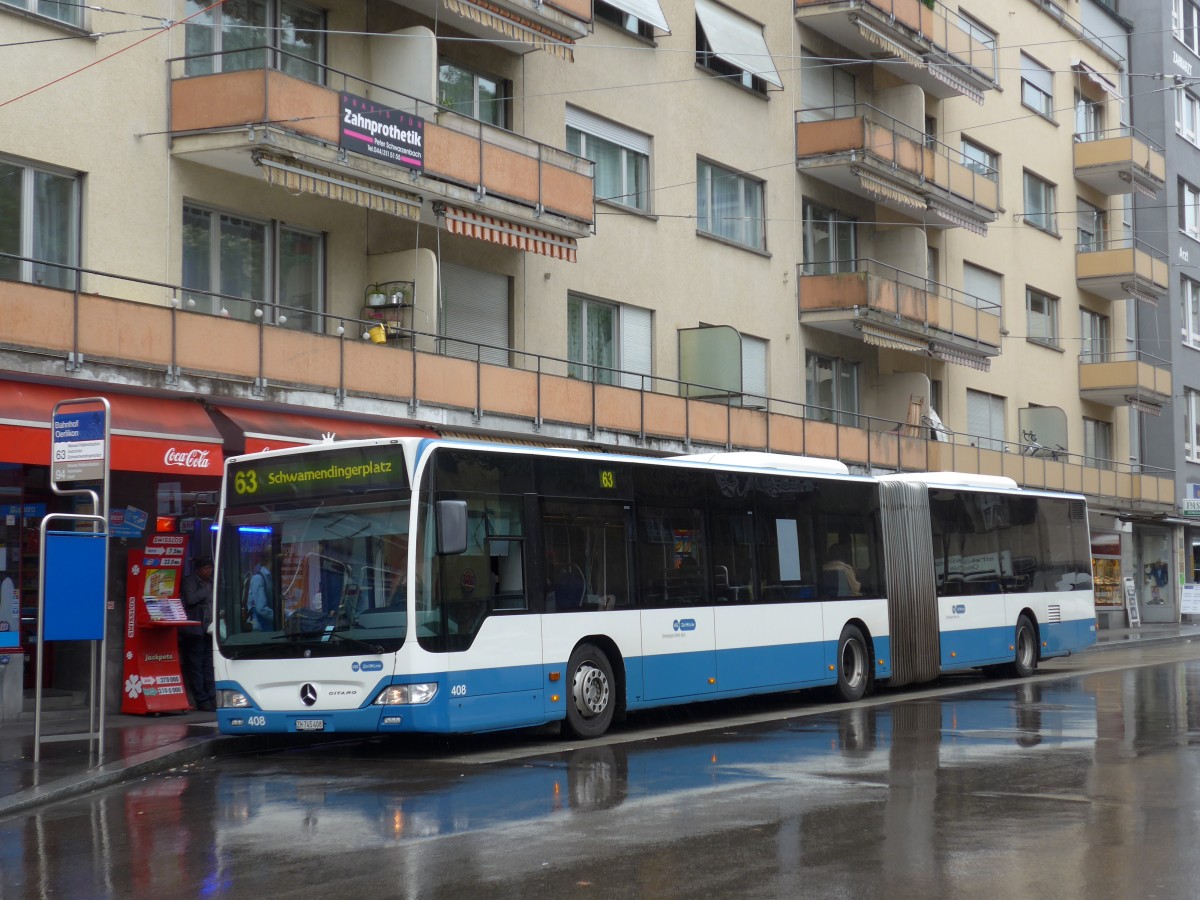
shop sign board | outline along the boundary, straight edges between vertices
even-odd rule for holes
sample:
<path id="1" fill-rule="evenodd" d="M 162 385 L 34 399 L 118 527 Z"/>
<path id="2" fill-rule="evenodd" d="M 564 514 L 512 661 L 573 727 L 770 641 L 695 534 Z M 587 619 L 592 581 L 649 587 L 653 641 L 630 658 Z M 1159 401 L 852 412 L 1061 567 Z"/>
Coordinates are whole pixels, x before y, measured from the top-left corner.
<path id="1" fill-rule="evenodd" d="M 1195 615 L 1200 616 L 1200 584 L 1184 584 L 1182 587 L 1180 611 L 1182 615 Z"/>
<path id="2" fill-rule="evenodd" d="M 339 147 L 390 163 L 421 169 L 424 155 L 424 118 L 382 105 L 366 98 L 342 91 L 340 98 Z"/>
<path id="3" fill-rule="evenodd" d="M 1129 626 L 1134 627 L 1140 626 L 1140 611 L 1137 604 L 1136 588 L 1134 579 L 1127 575 L 1123 580 L 1125 604 Z"/>
<path id="4" fill-rule="evenodd" d="M 1200 483 L 1188 483 L 1186 486 L 1186 495 L 1180 501 L 1180 508 L 1184 516 L 1193 517 L 1200 517 Z"/>

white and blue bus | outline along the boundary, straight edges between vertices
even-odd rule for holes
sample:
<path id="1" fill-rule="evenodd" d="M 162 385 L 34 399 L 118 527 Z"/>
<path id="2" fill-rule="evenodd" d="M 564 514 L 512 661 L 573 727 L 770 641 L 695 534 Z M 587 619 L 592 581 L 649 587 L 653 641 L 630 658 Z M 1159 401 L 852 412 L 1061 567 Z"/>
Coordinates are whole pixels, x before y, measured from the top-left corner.
<path id="1" fill-rule="evenodd" d="M 1096 640 L 1086 504 L 1081 496 L 1020 490 L 1011 479 L 950 475 L 852 477 L 840 462 L 758 453 L 716 454 L 662 459 L 415 438 L 331 443 L 227 459 L 219 524 L 215 640 L 219 724 L 222 732 L 476 732 L 561 722 L 568 735 L 596 738 L 629 711 L 702 700 L 828 686 L 847 702 L 861 698 L 876 683 L 909 684 L 967 668 L 1028 677 L 1041 659 L 1079 651 Z"/>

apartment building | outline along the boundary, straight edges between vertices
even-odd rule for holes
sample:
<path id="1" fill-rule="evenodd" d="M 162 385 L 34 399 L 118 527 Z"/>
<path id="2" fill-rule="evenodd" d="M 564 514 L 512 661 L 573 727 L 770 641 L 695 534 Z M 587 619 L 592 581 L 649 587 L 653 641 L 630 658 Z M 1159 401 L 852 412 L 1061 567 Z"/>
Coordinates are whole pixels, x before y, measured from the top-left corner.
<path id="1" fill-rule="evenodd" d="M 1120 580 L 1160 546 L 1140 537 L 1175 515 L 1175 464 L 1151 455 L 1150 418 L 1172 418 L 1172 369 L 1145 341 L 1140 312 L 1168 306 L 1167 258 L 1135 230 L 1130 197 L 1170 192 L 1162 149 L 1129 131 L 1129 26 L 1090 0 L 1066 10 L 1049 0 L 951 4 L 905 0 L 723 4 L 713 0 L 437 0 L 184 3 L 165 24 L 160 6 L 98 11 L 58 0 L 0 0 L 8 44 L 0 68 L 0 451 L 1 539 L 27 621 L 35 604 L 37 520 L 72 504 L 49 491 L 49 411 L 59 399 L 103 393 L 113 405 L 113 508 L 126 511 L 114 560 L 142 537 L 128 522 L 160 516 L 204 545 L 224 456 L 337 436 L 461 434 L 659 454 L 734 447 L 841 459 L 857 471 L 961 470 L 1089 495 L 1098 559 L 1098 612 L 1102 626 L 1125 615 Z M 79 682 L 81 665 L 64 651 L 47 676 L 68 690 Z M 1163 571 L 1174 585 L 1183 550 L 1170 530 Z M 1173 592 L 1135 578 L 1142 605 Z M 109 593 L 124 596 L 119 563 Z"/>

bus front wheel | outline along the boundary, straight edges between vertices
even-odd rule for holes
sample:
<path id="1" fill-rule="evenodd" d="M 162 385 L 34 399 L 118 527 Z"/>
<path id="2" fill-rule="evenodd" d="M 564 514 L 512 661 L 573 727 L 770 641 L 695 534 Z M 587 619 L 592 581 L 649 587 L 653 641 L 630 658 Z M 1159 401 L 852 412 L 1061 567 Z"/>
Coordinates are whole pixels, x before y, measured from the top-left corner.
<path id="1" fill-rule="evenodd" d="M 837 694 L 844 701 L 851 702 L 859 700 L 865 695 L 869 681 L 869 659 L 866 642 L 860 629 L 854 625 L 846 625 L 840 636 L 837 651 Z"/>
<path id="2" fill-rule="evenodd" d="M 581 644 L 571 656 L 568 665 L 568 691 L 564 729 L 567 734 L 578 738 L 589 739 L 601 736 L 607 731 L 613 719 L 615 704 L 614 688 L 615 684 L 611 665 L 605 654 L 593 645 Z"/>
<path id="3" fill-rule="evenodd" d="M 1017 621 L 1015 632 L 1015 653 L 1013 662 L 1010 670 L 1013 677 L 1026 678 L 1034 674 L 1037 664 L 1037 636 L 1035 628 L 1027 616 L 1021 615 Z"/>

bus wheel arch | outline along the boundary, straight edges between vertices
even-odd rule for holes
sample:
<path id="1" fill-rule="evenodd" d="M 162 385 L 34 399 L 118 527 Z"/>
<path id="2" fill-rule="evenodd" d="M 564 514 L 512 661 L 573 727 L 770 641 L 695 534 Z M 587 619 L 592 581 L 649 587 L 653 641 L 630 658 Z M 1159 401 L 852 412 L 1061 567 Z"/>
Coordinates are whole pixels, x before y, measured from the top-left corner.
<path id="1" fill-rule="evenodd" d="M 584 739 L 600 737 L 618 717 L 618 710 L 624 714 L 624 666 L 618 650 L 611 640 L 600 636 L 590 636 L 580 640 L 571 653 L 566 670 L 566 682 L 564 686 L 566 714 L 563 724 L 564 735 Z"/>
<path id="2" fill-rule="evenodd" d="M 1014 658 L 1009 667 L 1012 677 L 1025 678 L 1032 676 L 1036 670 L 1040 656 L 1040 636 L 1036 617 L 1029 609 L 1025 609 L 1018 615 L 1014 631 Z"/>
<path id="3" fill-rule="evenodd" d="M 837 696 L 845 702 L 854 702 L 865 696 L 873 681 L 873 648 L 867 636 L 869 632 L 860 620 L 851 620 L 844 625 L 838 640 L 835 661 L 837 679 L 835 691 Z"/>

